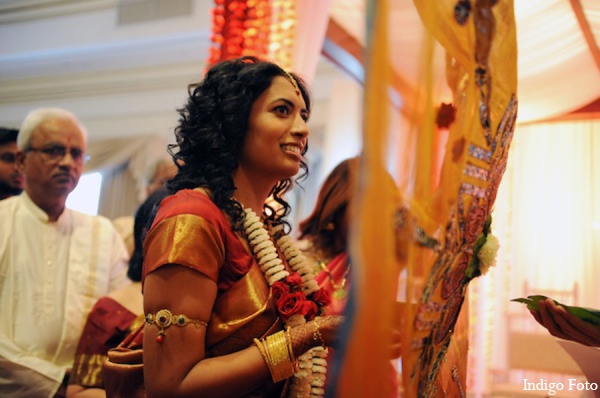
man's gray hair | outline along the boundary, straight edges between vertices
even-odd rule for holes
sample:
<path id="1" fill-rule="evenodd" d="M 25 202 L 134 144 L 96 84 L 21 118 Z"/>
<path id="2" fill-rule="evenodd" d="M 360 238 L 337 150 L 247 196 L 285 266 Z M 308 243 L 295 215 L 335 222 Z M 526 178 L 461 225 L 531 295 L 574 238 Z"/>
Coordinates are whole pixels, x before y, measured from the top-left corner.
<path id="1" fill-rule="evenodd" d="M 71 112 L 61 108 L 37 108 L 28 113 L 21 125 L 17 139 L 17 145 L 18 149 L 23 151 L 29 147 L 31 142 L 32 134 L 43 122 L 55 119 L 69 119 L 73 121 L 81 128 L 85 139 L 87 142 L 87 130 L 79 121 L 77 117 Z"/>

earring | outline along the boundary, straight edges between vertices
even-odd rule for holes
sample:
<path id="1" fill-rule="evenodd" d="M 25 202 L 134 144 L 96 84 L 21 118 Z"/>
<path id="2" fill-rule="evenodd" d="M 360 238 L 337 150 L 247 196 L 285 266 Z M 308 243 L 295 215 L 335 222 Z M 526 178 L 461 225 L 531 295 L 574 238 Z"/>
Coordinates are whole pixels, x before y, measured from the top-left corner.
<path id="1" fill-rule="evenodd" d="M 326 231 L 330 231 L 328 232 L 334 231 L 335 227 L 334 223 L 333 222 L 329 222 L 326 224 L 325 225 L 323 229 Z"/>

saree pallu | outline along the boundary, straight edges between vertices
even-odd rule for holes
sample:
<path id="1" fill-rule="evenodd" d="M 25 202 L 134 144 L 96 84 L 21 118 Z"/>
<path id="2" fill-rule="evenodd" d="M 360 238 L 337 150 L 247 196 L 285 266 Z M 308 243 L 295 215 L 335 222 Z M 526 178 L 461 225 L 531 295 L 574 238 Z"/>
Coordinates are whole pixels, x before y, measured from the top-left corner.
<path id="1" fill-rule="evenodd" d="M 143 321 L 143 316 L 134 314 L 110 297 L 102 297 L 95 305 L 89 315 L 77 348 L 75 359 L 70 378 L 69 384 L 80 385 L 87 388 L 104 388 L 104 380 L 102 374 L 102 366 L 107 357 L 107 352 L 118 345 L 131 331 L 137 325 Z"/>

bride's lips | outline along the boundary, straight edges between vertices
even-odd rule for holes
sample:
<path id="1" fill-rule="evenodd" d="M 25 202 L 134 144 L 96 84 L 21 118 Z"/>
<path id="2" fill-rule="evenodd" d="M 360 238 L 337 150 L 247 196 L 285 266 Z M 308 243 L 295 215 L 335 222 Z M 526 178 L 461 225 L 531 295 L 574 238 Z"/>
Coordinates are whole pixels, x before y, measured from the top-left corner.
<path id="1" fill-rule="evenodd" d="M 286 153 L 291 154 L 298 158 L 298 160 L 302 160 L 302 148 L 300 145 L 294 144 L 285 144 L 280 147 L 286 152 Z"/>

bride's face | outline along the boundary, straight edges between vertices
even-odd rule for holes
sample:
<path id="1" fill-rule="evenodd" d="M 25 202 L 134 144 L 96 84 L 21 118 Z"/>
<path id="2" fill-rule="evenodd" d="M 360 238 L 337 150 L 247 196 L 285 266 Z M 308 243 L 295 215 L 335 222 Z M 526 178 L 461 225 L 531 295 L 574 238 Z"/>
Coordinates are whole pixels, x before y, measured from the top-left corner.
<path id="1" fill-rule="evenodd" d="M 276 76 L 267 90 L 260 95 L 252 106 L 249 118 L 249 127 L 240 159 L 239 166 L 246 174 L 260 176 L 268 175 L 276 182 L 283 179 L 292 177 L 298 173 L 302 159 L 302 154 L 307 144 L 309 130 L 306 122 L 309 114 L 302 96 L 297 93 L 295 88 L 287 77 Z"/>

